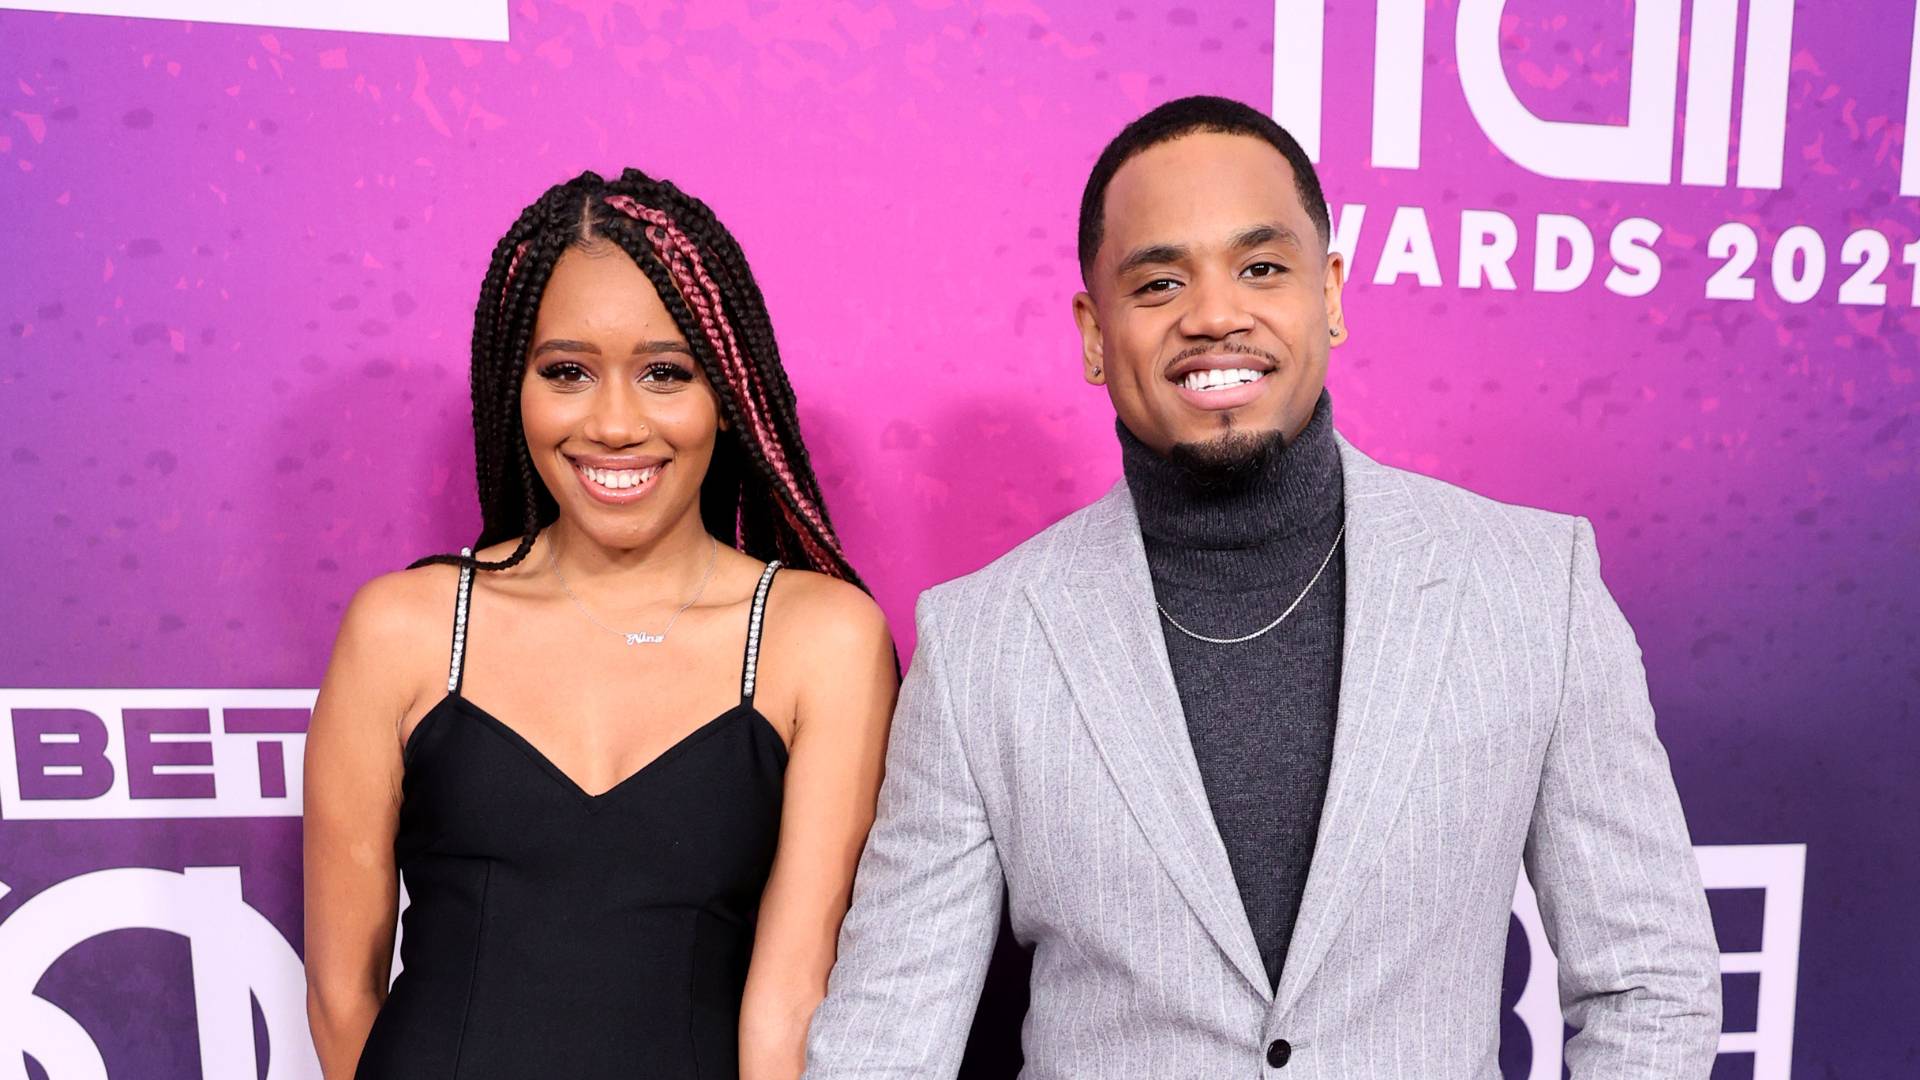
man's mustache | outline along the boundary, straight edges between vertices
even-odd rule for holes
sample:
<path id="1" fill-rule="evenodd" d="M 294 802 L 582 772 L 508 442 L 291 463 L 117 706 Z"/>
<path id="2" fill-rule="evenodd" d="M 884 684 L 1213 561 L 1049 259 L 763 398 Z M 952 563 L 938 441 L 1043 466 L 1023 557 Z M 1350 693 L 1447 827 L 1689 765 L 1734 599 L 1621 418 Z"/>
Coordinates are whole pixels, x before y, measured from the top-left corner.
<path id="1" fill-rule="evenodd" d="M 1280 363 L 1276 356 L 1266 350 L 1246 344 L 1233 342 L 1200 344 L 1183 349 L 1167 361 L 1164 367 L 1170 367 L 1192 357 L 1220 353 L 1252 355 L 1263 359 L 1274 368 L 1278 368 Z"/>

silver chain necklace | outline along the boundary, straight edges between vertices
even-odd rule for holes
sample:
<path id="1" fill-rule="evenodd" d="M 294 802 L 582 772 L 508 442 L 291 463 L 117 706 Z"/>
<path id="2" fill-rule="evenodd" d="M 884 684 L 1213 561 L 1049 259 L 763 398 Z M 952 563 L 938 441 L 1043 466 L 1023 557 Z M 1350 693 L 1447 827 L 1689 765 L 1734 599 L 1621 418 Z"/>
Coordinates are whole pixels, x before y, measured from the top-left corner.
<path id="1" fill-rule="evenodd" d="M 660 634 L 620 631 L 598 620 L 569 587 L 557 564 L 557 544 L 550 542 L 548 562 L 565 594 L 580 613 L 596 627 L 622 637 L 627 646 L 662 643 L 681 615 L 700 599 L 711 579 L 717 560 L 717 542 L 709 533 L 710 559 L 700 583 L 693 596 L 676 610 Z"/>
<path id="2" fill-rule="evenodd" d="M 1276 628 L 1289 617 L 1311 591 L 1326 569 L 1344 536 L 1345 525 L 1343 524 L 1327 554 L 1313 576 L 1297 597 L 1276 619 L 1257 630 L 1241 636 L 1228 638 L 1218 638 L 1200 634 L 1183 626 L 1165 607 L 1156 600 L 1156 604 L 1161 614 L 1174 628 L 1187 636 L 1207 643 L 1223 645 L 1241 643 L 1255 639 Z"/>

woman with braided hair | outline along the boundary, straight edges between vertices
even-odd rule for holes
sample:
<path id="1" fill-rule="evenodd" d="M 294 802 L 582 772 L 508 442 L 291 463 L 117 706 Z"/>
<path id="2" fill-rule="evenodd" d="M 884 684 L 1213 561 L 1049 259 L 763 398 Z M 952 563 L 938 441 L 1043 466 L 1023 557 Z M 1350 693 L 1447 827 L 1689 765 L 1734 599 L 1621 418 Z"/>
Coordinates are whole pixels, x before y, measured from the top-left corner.
<path id="1" fill-rule="evenodd" d="M 474 549 L 431 558 L 365 585 L 348 609 L 310 726 L 305 779 L 306 950 L 311 1027 L 327 1079 L 797 1077 L 807 1028 L 825 985 L 879 784 L 897 668 L 884 621 L 846 560 L 810 466 L 762 297 L 738 245 L 705 205 L 671 185 L 630 169 L 612 183 L 588 172 L 543 194 L 498 242 L 476 309 L 472 349 L 473 420 L 482 530 Z M 408 891 L 398 977 L 387 991 L 400 880 Z"/>

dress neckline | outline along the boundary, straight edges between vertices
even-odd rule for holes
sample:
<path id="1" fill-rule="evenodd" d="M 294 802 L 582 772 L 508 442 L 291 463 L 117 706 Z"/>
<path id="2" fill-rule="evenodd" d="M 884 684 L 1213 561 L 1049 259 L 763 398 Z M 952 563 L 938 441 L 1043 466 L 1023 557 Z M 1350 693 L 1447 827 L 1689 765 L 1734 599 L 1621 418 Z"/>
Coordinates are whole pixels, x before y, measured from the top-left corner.
<path id="1" fill-rule="evenodd" d="M 416 745 L 422 734 L 443 712 L 453 709 L 472 717 L 519 750 L 537 767 L 591 810 L 595 810 L 725 727 L 730 720 L 743 719 L 756 725 L 762 734 L 770 735 L 779 752 L 779 760 L 782 767 L 787 763 L 789 751 L 784 738 L 770 720 L 751 703 L 743 701 L 694 729 L 603 791 L 591 793 L 524 735 L 488 710 L 466 698 L 460 692 L 449 690 L 414 727 L 403 748 L 403 770 L 411 767 Z"/>
<path id="2" fill-rule="evenodd" d="M 592 794 L 521 733 L 488 710 L 468 700 L 462 693 L 470 604 L 475 566 L 471 548 L 462 548 L 457 588 L 447 692 L 410 731 L 402 749 L 403 774 L 409 766 L 421 731 L 450 706 L 458 706 L 515 747 L 592 811 L 699 742 L 737 716 L 757 720 L 762 734 L 771 734 L 780 752 L 780 765 L 784 770 L 789 753 L 785 738 L 754 705 L 759 650 L 766 603 L 772 583 L 782 564 L 778 559 L 768 562 L 763 569 L 751 601 L 741 675 L 741 698 L 738 704 L 696 728 L 608 788 Z"/>

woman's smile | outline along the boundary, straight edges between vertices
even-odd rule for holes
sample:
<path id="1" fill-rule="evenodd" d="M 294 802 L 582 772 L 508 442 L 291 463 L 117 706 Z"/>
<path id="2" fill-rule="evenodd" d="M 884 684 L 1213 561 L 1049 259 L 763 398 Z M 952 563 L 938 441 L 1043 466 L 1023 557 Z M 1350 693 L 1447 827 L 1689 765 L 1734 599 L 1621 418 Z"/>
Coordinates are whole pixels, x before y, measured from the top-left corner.
<path id="1" fill-rule="evenodd" d="M 567 458 L 583 489 L 593 500 L 612 505 L 627 505 L 642 499 L 656 487 L 658 479 L 671 462 L 657 457 L 611 458 L 585 459 L 564 454 Z"/>

